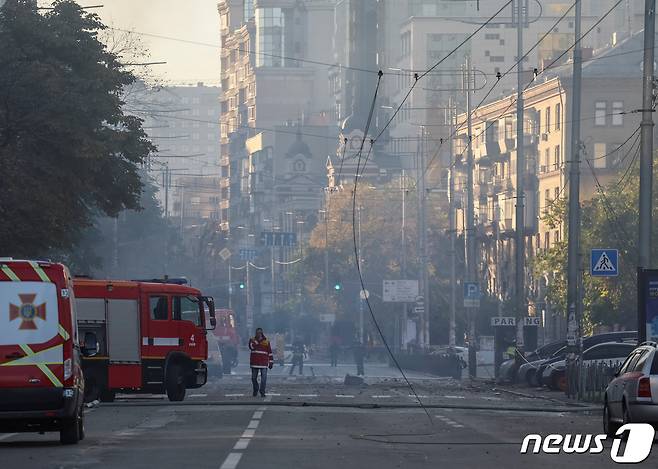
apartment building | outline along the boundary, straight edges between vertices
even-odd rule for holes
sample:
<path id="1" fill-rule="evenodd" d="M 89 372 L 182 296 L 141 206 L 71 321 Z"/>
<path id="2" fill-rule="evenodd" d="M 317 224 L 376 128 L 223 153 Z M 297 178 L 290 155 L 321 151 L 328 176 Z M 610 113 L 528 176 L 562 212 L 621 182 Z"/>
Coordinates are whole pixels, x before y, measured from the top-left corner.
<path id="1" fill-rule="evenodd" d="M 515 70 L 498 80 L 497 74 L 504 75 L 517 61 L 517 28 L 512 8 L 508 7 L 469 41 L 461 45 L 473 32 L 492 16 L 506 3 L 502 0 L 485 2 L 438 0 L 408 0 L 406 14 L 401 17 L 396 33 L 401 46 L 400 53 L 393 64 L 387 64 L 394 85 L 385 99 L 389 99 L 389 115 L 399 106 L 414 81 L 414 73 L 422 73 L 440 61 L 441 65 L 419 83 L 404 104 L 391 126 L 387 152 L 401 156 L 403 166 L 409 167 L 417 148 L 418 127 L 423 126 L 436 142 L 433 146 L 440 151 L 440 158 L 435 158 L 435 162 L 445 167 L 449 155 L 448 146 L 437 143 L 450 134 L 450 107 L 456 105 L 461 109 L 465 109 L 463 66 L 468 55 L 475 69 L 471 85 L 474 92 L 471 97 L 474 106 L 486 97 L 501 98 L 514 91 L 517 85 L 517 74 Z M 574 3 L 563 0 L 555 0 L 538 2 L 519 0 L 527 15 L 527 24 L 523 32 L 524 50 L 529 53 L 523 62 L 524 84 L 533 79 L 534 69 L 543 70 L 568 49 L 574 42 L 573 10 L 555 27 L 556 22 Z M 580 44 L 587 52 L 612 46 L 642 28 L 643 6 L 635 2 L 628 2 L 615 10 L 599 25 L 594 25 L 615 2 L 610 0 L 583 0 L 582 32 L 589 31 Z M 568 60 L 572 53 L 567 53 L 558 63 Z M 488 95 L 495 82 L 497 86 L 492 94 Z"/>
<path id="2" fill-rule="evenodd" d="M 564 325 L 564 312 L 554 310 L 544 299 L 545 288 L 551 282 L 553 273 L 547 272 L 535 279 L 530 270 L 531 259 L 538 251 L 549 248 L 564 237 L 566 227 L 551 228 L 541 219 L 556 199 L 568 196 L 567 175 L 570 152 L 572 114 L 571 109 L 573 96 L 569 66 L 563 66 L 551 78 L 537 83 L 525 92 L 524 135 L 520 140 L 516 133 L 515 94 L 510 95 L 481 107 L 474 113 L 471 140 L 474 162 L 476 223 L 479 254 L 479 273 L 482 285 L 487 293 L 503 301 L 514 297 L 514 248 L 516 189 L 516 154 L 518 142 L 523 142 L 527 164 L 524 176 L 525 190 L 525 214 L 526 292 L 531 313 L 542 316 L 549 337 L 558 337 Z M 582 148 L 581 159 L 581 201 L 588 200 L 597 193 L 597 183 L 604 185 L 617 179 L 632 159 L 624 157 L 630 152 L 630 145 L 621 146 L 639 126 L 640 116 L 635 110 L 641 108 L 641 84 L 642 36 L 640 32 L 584 63 L 583 72 L 581 131 Z M 457 119 L 459 137 L 455 146 L 454 173 L 458 191 L 466 191 L 465 155 L 469 139 L 465 125 L 466 115 L 461 113 Z M 458 211 L 458 227 L 464 227 L 463 208 Z"/>

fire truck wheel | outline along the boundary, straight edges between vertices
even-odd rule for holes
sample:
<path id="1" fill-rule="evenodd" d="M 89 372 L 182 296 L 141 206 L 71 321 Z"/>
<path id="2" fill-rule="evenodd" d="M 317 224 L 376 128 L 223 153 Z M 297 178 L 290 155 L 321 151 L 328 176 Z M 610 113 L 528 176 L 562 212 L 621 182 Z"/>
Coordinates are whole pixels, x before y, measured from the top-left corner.
<path id="1" fill-rule="evenodd" d="M 183 369 L 181 365 L 173 364 L 168 367 L 166 378 L 166 390 L 169 400 L 173 402 L 183 401 L 185 396 L 186 390 Z"/>
<path id="2" fill-rule="evenodd" d="M 80 410 L 78 414 L 75 418 L 64 421 L 60 430 L 60 440 L 61 444 L 68 445 L 76 444 L 84 437 L 81 434 L 82 422 L 82 411 Z"/>

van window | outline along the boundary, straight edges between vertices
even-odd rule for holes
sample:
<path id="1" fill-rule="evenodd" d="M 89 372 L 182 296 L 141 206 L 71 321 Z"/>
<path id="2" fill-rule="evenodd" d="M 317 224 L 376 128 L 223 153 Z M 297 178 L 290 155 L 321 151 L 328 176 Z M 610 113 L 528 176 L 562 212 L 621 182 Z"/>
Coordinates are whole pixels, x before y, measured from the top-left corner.
<path id="1" fill-rule="evenodd" d="M 154 296 L 149 298 L 149 307 L 151 319 L 156 320 L 168 320 L 168 302 L 166 296 Z"/>
<path id="2" fill-rule="evenodd" d="M 196 297 L 187 296 L 183 297 L 173 297 L 173 316 L 174 320 L 189 321 L 200 327 L 201 325 L 201 319 L 198 299 Z"/>

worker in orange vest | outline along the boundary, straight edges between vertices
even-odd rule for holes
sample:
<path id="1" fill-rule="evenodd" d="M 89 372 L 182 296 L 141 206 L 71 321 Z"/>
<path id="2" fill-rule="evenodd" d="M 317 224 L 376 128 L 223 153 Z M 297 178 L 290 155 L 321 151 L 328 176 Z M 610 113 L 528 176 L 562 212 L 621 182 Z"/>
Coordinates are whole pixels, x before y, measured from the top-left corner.
<path id="1" fill-rule="evenodd" d="M 271 345 L 269 341 L 265 336 L 262 328 L 257 328 L 255 336 L 249 340 L 250 358 L 250 363 L 252 375 L 253 395 L 255 398 L 259 393 L 263 398 L 266 394 L 267 371 L 273 367 L 273 355 Z M 258 375 L 260 372 L 260 386 L 258 380 Z"/>

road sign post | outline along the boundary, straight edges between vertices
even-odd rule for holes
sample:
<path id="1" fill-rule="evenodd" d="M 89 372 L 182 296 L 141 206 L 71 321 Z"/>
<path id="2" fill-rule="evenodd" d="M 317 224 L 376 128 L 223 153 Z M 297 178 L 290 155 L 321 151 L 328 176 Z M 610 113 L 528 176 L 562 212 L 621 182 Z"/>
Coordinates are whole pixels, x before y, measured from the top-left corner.
<path id="1" fill-rule="evenodd" d="M 467 308 L 479 308 L 481 295 L 480 288 L 479 284 L 475 282 L 464 282 L 464 306 Z"/>
<path id="2" fill-rule="evenodd" d="M 590 257 L 590 274 L 594 277 L 613 277 L 619 275 L 618 265 L 619 257 L 618 249 L 592 249 Z"/>
<path id="3" fill-rule="evenodd" d="M 383 280 L 383 301 L 387 302 L 410 303 L 415 301 L 419 293 L 419 284 L 418 280 Z"/>

